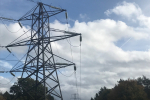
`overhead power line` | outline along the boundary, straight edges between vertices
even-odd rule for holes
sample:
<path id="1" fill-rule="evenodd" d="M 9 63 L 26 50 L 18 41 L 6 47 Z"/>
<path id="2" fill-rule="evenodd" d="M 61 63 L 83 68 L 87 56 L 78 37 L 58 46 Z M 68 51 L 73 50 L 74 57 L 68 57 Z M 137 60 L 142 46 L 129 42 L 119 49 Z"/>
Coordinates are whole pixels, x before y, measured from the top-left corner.
<path id="1" fill-rule="evenodd" d="M 50 19 L 51 17 L 63 12 L 66 12 L 66 10 L 61 8 L 42 3 L 43 2 L 37 2 L 37 5 L 34 7 L 24 15 L 18 20 L 16 20 L 22 29 L 23 27 L 21 23 L 21 22 L 26 21 L 30 21 L 31 23 L 30 36 L 27 36 L 27 38 L 21 38 L 21 37 L 28 32 L 26 32 L 22 35 L 9 44 L 5 46 L 0 46 L 8 50 L 8 52 L 12 53 L 12 52 L 9 48 L 15 47 L 26 46 L 28 47 L 28 50 L 26 54 L 20 59 L 16 57 L 18 61 L 9 72 L 14 76 L 16 75 L 12 73 L 21 73 L 21 75 L 20 75 L 22 79 L 19 83 L 21 88 L 25 88 L 26 87 L 21 87 L 21 84 L 27 80 L 28 78 L 32 78 L 35 79 L 36 83 L 32 86 L 33 87 L 25 91 L 29 92 L 33 89 L 37 91 L 39 84 L 43 84 L 44 87 L 41 98 L 42 100 L 46 100 L 46 94 L 50 94 L 59 98 L 63 100 L 63 98 L 60 83 L 57 72 L 59 69 L 71 66 L 75 66 L 75 63 L 57 55 L 53 53 L 53 49 L 51 43 L 57 41 L 63 40 L 74 37 L 79 36 L 81 37 L 81 33 L 79 33 L 67 31 L 51 28 L 49 24 L 50 23 Z M 56 34 L 53 36 L 51 35 L 51 31 L 62 33 L 60 36 L 60 34 Z M 34 95 L 34 100 L 38 100 L 40 98 L 37 98 L 38 93 L 36 92 L 35 97 Z M 19 62 L 25 57 L 25 61 L 20 64 Z M 60 62 L 56 62 L 56 59 L 60 59 L 61 63 Z M 50 7 L 53 10 L 48 10 L 46 9 Z M 20 96 L 18 95 L 14 98 L 16 99 Z M 76 72 L 76 67 L 74 67 L 74 68 Z M 76 85 L 77 83 L 77 78 L 76 80 Z M 67 19 L 67 15 L 66 13 L 66 17 Z"/>

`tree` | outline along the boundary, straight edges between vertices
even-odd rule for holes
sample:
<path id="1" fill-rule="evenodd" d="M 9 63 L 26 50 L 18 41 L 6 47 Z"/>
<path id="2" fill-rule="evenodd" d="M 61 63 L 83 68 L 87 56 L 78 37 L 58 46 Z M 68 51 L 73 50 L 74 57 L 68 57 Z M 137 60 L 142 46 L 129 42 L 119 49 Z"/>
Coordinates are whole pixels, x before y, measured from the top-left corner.
<path id="1" fill-rule="evenodd" d="M 148 97 L 149 100 L 150 98 L 150 79 L 148 78 L 145 77 L 147 76 L 142 76 L 144 77 L 139 77 L 137 80 L 137 82 L 138 84 L 143 86 L 144 87 L 144 91 L 145 91 Z"/>
<path id="2" fill-rule="evenodd" d="M 94 100 L 98 100 L 99 95 L 98 94 L 97 92 L 94 99 Z"/>
<path id="3" fill-rule="evenodd" d="M 94 99 L 92 97 L 91 100 L 106 100 L 107 100 L 108 96 L 109 92 L 110 94 L 110 89 L 105 88 L 107 87 L 102 87 L 98 93 L 97 92 Z"/>
<path id="4" fill-rule="evenodd" d="M 54 97 L 49 94 L 47 96 L 47 100 L 54 100 Z"/>
<path id="5" fill-rule="evenodd" d="M 105 87 L 104 87 L 100 89 L 99 94 L 99 99 L 97 100 L 107 100 L 108 98 L 108 94 L 110 93 L 110 89 L 108 89 Z"/>
<path id="6" fill-rule="evenodd" d="M 136 80 L 132 80 L 128 79 L 129 80 L 121 80 L 117 83 L 120 83 L 113 88 L 108 96 L 108 100 L 148 100 L 147 95 L 144 91 L 144 87 L 142 85 L 138 85 Z"/>
<path id="7" fill-rule="evenodd" d="M 12 100 L 11 97 L 11 95 L 6 91 L 3 95 L 3 97 L 7 100 Z M 0 100 L 1 100 L 1 99 L 0 98 Z"/>
<path id="8" fill-rule="evenodd" d="M 23 100 L 34 100 L 35 94 L 38 99 L 39 100 L 43 100 L 43 98 L 41 98 L 44 94 L 44 88 L 43 84 L 41 84 L 38 82 L 37 81 L 38 87 L 37 89 L 32 86 L 35 86 L 36 85 L 36 81 L 34 79 L 28 78 L 27 77 L 26 81 L 21 81 L 24 79 L 22 78 L 18 78 L 18 82 L 15 83 L 10 89 L 10 93 L 13 94 L 14 99 Z M 45 99 L 50 100 L 54 100 L 54 98 L 50 95 L 49 94 L 45 97 L 48 97 Z M 47 91 L 47 88 L 46 89 Z"/>
<path id="9" fill-rule="evenodd" d="M 94 100 L 92 97 L 91 100 Z"/>
<path id="10" fill-rule="evenodd" d="M 0 100 L 5 100 L 3 96 L 1 94 L 0 96 Z"/>
<path id="11" fill-rule="evenodd" d="M 3 97 L 3 93 L 1 92 L 0 92 L 0 100 L 7 100 Z"/>
<path id="12" fill-rule="evenodd" d="M 124 80 L 122 79 L 119 80 L 117 85 L 113 86 L 115 87 L 111 89 L 107 89 L 106 87 L 102 87 L 98 93 L 97 92 L 94 98 L 95 99 L 91 98 L 91 100 L 150 100 L 150 79 L 145 77 L 146 76 L 144 76 L 133 80 L 133 79 Z"/>

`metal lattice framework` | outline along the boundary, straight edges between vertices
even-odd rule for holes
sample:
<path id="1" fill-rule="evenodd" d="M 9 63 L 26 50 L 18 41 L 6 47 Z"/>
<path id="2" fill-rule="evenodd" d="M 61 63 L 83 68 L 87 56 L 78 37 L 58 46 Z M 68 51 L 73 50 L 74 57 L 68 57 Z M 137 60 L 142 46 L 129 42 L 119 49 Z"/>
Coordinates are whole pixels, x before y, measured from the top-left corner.
<path id="1" fill-rule="evenodd" d="M 19 40 L 21 41 L 16 41 L 4 47 L 6 47 L 6 48 L 22 46 L 28 46 L 28 50 L 26 56 L 24 64 L 18 65 L 14 67 L 10 70 L 11 73 L 15 72 L 19 72 L 22 73 L 21 76 L 22 80 L 20 81 L 19 86 L 21 86 L 21 83 L 26 81 L 27 78 L 32 78 L 36 80 L 36 83 L 30 89 L 26 89 L 27 92 L 31 91 L 32 89 L 36 89 L 37 92 L 34 98 L 34 100 L 38 100 L 39 98 L 37 98 L 38 92 L 38 86 L 40 86 L 40 84 L 43 84 L 45 88 L 44 87 L 44 92 L 42 97 L 41 98 L 46 99 L 46 94 L 50 94 L 55 96 L 63 100 L 58 76 L 57 71 L 57 69 L 75 65 L 76 64 L 59 56 L 53 53 L 52 47 L 51 43 L 57 41 L 77 36 L 81 36 L 81 34 L 73 32 L 65 31 L 57 29 L 52 28 L 51 29 L 49 24 L 50 22 L 50 17 L 60 13 L 66 11 L 66 10 L 38 2 L 37 6 L 36 6 L 27 13 L 17 21 L 21 22 L 22 21 L 29 21 L 32 23 L 31 26 L 31 36 L 25 39 Z M 62 60 L 60 61 L 65 63 L 60 63 L 56 62 L 56 58 Z M 56 34 L 52 36 L 51 34 L 52 31 Z M 46 10 L 46 6 L 50 8 L 50 10 Z M 64 33 L 62 34 L 59 33 Z M 26 87 L 21 87 L 24 88 Z"/>

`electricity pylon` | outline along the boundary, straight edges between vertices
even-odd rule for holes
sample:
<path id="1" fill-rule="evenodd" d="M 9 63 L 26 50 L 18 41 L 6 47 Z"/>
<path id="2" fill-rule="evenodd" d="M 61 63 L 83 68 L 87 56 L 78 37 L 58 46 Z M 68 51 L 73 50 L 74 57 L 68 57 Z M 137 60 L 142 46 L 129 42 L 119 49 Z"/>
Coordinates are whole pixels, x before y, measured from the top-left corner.
<path id="1" fill-rule="evenodd" d="M 18 85 L 22 88 L 26 88 L 21 85 L 21 83 L 25 82 L 28 78 L 32 78 L 36 80 L 36 83 L 30 89 L 26 89 L 26 93 L 32 90 L 36 90 L 36 94 L 33 98 L 33 100 L 43 99 L 44 100 L 46 99 L 46 94 L 50 94 L 59 98 L 63 100 L 60 84 L 57 72 L 57 68 L 58 69 L 70 66 L 75 66 L 75 63 L 74 63 L 59 56 L 53 53 L 52 47 L 51 43 L 57 41 L 63 40 L 69 38 L 77 36 L 80 36 L 80 41 L 82 40 L 81 38 L 81 34 L 79 33 L 72 32 L 60 30 L 58 29 L 50 28 L 50 17 L 55 16 L 55 15 L 65 11 L 67 10 L 56 7 L 38 2 L 37 5 L 28 12 L 18 20 L 14 20 L 17 21 L 22 28 L 22 26 L 20 22 L 23 21 L 29 21 L 32 23 L 31 26 L 31 34 L 28 38 L 22 39 L 18 42 L 17 40 L 10 44 L 6 46 L 5 46 L 9 52 L 9 48 L 11 47 L 26 46 L 28 47 L 28 51 L 27 51 L 25 60 L 24 64 L 21 64 L 13 67 L 10 71 L 11 75 L 14 72 L 20 72 L 22 80 L 20 81 Z M 40 90 L 38 90 L 38 86 L 41 84 L 45 85 L 44 86 L 44 92 L 42 97 L 38 98 L 38 94 Z M 62 63 L 60 63 L 56 62 L 56 59 L 60 59 Z M 11 19 L 0 17 L 7 20 L 11 20 Z M 53 35 L 50 33 L 53 32 Z M 67 19 L 67 15 L 66 13 L 66 17 Z M 46 9 L 49 8 L 49 10 Z M 64 34 L 59 34 L 62 33 Z"/>
<path id="2" fill-rule="evenodd" d="M 72 100 L 81 100 L 78 95 L 79 94 L 72 94 L 71 98 L 69 99 Z"/>

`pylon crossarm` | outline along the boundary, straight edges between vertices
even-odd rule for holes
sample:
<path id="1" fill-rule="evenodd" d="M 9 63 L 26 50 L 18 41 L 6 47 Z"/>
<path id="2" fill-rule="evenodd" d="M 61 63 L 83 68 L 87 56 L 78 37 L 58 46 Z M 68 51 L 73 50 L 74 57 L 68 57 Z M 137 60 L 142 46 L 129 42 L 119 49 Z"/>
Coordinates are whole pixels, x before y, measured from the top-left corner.
<path id="1" fill-rule="evenodd" d="M 67 10 L 63 9 L 49 5 L 41 3 L 37 3 L 39 4 L 37 6 L 33 8 L 18 20 L 19 21 L 29 20 L 33 20 L 32 17 L 32 16 L 36 16 L 36 17 L 40 14 L 37 12 L 36 14 L 35 12 L 38 7 L 42 6 L 43 7 L 45 11 L 41 11 L 43 12 L 41 13 L 43 16 L 43 18 L 45 18 L 53 16 Z M 50 8 L 50 11 L 46 11 L 45 7 L 43 6 L 47 6 L 48 7 L 53 9 L 51 10 Z"/>
<path id="2" fill-rule="evenodd" d="M 77 35 L 81 35 L 81 33 L 72 32 L 68 31 L 61 30 L 53 28 L 50 28 L 50 31 L 61 32 L 68 34 L 70 34 L 74 35 L 72 34 Z"/>
<path id="3" fill-rule="evenodd" d="M 47 37 L 43 38 L 36 39 L 32 39 L 32 43 L 31 40 L 28 40 L 20 42 L 16 42 L 16 43 L 5 46 L 2 47 L 10 47 L 23 46 L 35 45 L 36 44 L 37 45 L 42 43 L 38 41 L 40 40 L 38 39 L 42 40 L 40 39 L 43 39 L 44 43 L 48 43 L 57 41 L 67 39 L 68 38 L 77 36 L 79 34 L 76 34 L 72 35 L 67 35 L 57 36 Z M 49 40 L 50 38 L 50 42 Z"/>
<path id="4" fill-rule="evenodd" d="M 9 50 L 9 47 L 27 46 L 28 50 L 25 56 L 26 56 L 25 60 L 22 64 L 18 63 L 9 71 L 14 76 L 13 72 L 21 72 L 22 74 L 21 76 L 22 80 L 18 83 L 21 84 L 29 78 L 31 78 L 35 79 L 35 83 L 31 88 L 27 88 L 27 91 L 32 91 L 33 88 L 37 91 L 34 97 L 34 100 L 38 100 L 39 98 L 43 98 L 43 100 L 46 100 L 46 94 L 49 93 L 52 95 L 57 97 L 63 100 L 61 89 L 57 72 L 57 69 L 64 68 L 70 66 L 75 66 L 75 63 L 72 62 L 54 54 L 53 53 L 51 41 L 52 42 L 58 41 L 77 36 L 80 36 L 80 43 L 82 40 L 82 38 L 80 33 L 66 31 L 52 28 L 50 28 L 50 17 L 65 11 L 67 10 L 56 7 L 38 2 L 38 4 L 18 20 L 17 20 L 21 28 L 23 27 L 19 21 L 27 21 L 32 24 L 31 25 L 31 31 L 30 29 L 31 34 L 30 36 L 26 38 L 22 37 L 25 33 L 6 46 L 1 46 L 6 48 L 11 54 L 11 50 Z M 42 83 L 44 87 L 44 89 L 42 89 L 43 93 L 41 97 L 38 98 L 38 88 Z M 12 20 L 13 19 L 6 18 L 2 19 L 8 20 Z M 4 73 L 7 71 L 0 71 L 0 73 Z M 48 86 L 48 90 L 46 90 L 46 86 Z M 66 19 L 67 17 L 67 13 L 65 13 L 66 15 Z M 50 84 L 52 85 L 50 87 L 49 83 Z M 2 17 L 0 17 L 1 20 L 2 18 Z M 50 83 L 47 82 L 51 81 L 50 82 Z"/>
<path id="5" fill-rule="evenodd" d="M 0 71 L 0 73 L 8 73 L 10 71 Z"/>
<path id="6" fill-rule="evenodd" d="M 9 18 L 4 17 L 0 17 L 0 19 L 7 20 L 17 21 L 17 20 Z"/>

